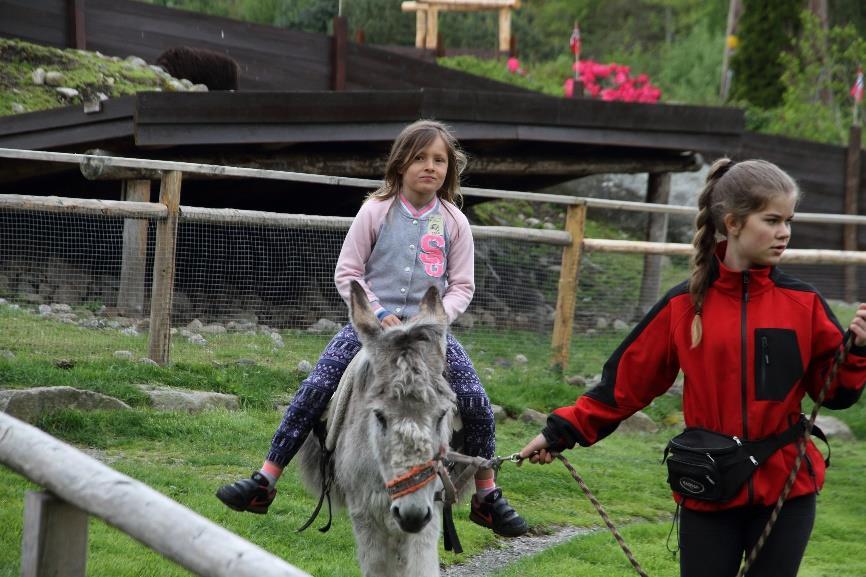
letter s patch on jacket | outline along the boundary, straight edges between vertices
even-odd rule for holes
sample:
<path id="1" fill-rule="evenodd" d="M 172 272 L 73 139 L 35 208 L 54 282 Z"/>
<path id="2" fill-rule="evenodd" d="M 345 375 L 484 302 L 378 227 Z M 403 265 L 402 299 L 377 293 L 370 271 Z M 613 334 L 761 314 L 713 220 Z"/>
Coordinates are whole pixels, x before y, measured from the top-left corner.
<path id="1" fill-rule="evenodd" d="M 433 215 L 429 220 L 426 233 L 422 236 L 420 244 L 419 260 L 424 264 L 425 273 L 429 276 L 439 278 L 445 273 L 445 252 L 444 221 L 442 215 Z"/>

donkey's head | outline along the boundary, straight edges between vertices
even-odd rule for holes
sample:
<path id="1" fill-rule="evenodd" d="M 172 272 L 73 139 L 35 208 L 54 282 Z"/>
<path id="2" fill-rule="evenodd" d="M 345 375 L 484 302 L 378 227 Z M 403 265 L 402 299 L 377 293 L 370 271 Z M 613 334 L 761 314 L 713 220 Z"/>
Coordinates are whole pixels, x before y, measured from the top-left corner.
<path id="1" fill-rule="evenodd" d="M 437 290 L 431 286 L 422 300 L 418 318 L 397 327 L 383 329 L 371 310 L 366 294 L 359 284 L 352 282 L 351 319 L 369 359 L 366 376 L 359 385 L 365 409 L 367 435 L 385 487 L 391 496 L 391 513 L 403 531 L 415 533 L 421 530 L 432 518 L 435 491 L 439 484 L 435 477 L 435 461 L 448 444 L 456 397 L 444 377 L 447 328 L 447 317 Z"/>

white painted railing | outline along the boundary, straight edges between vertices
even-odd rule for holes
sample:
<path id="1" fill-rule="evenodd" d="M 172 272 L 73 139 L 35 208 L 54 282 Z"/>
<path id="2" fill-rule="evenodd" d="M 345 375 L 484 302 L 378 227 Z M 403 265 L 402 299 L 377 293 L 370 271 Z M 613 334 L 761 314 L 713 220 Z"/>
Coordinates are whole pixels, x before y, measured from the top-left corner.
<path id="1" fill-rule="evenodd" d="M 44 432 L 0 411 L 0 462 L 50 492 L 27 494 L 22 549 L 22 577 L 84 577 L 87 549 L 87 515 L 96 516 L 197 575 L 209 577 L 310 577 L 306 573 L 234 534 L 142 483 L 118 472 Z"/>

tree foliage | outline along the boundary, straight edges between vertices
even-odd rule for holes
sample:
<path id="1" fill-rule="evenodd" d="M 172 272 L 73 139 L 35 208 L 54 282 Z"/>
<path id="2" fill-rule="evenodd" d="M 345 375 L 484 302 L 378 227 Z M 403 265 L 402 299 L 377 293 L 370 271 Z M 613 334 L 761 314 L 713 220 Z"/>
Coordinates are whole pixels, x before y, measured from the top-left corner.
<path id="1" fill-rule="evenodd" d="M 790 49 L 793 40 L 799 33 L 799 15 L 803 0 L 774 0 L 770 3 L 763 0 L 743 0 L 743 13 L 740 18 L 738 31 L 739 45 L 731 63 L 733 72 L 732 97 L 758 107 L 771 108 L 781 103 L 783 88 L 780 80 L 783 70 L 780 55 Z"/>
<path id="2" fill-rule="evenodd" d="M 750 111 L 751 128 L 789 136 L 831 143 L 843 144 L 846 140 L 849 126 L 852 121 L 853 100 L 849 91 L 855 79 L 858 66 L 866 61 L 866 42 L 853 25 L 839 26 L 824 30 L 813 14 L 804 11 L 801 16 L 802 33 L 790 52 L 781 55 L 783 96 L 781 105 L 769 111 Z"/>

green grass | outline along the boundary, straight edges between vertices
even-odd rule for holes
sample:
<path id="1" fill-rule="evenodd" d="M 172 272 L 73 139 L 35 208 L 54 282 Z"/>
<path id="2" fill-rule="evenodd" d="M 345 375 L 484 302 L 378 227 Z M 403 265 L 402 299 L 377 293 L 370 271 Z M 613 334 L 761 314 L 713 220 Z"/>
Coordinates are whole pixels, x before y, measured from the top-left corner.
<path id="1" fill-rule="evenodd" d="M 285 332 L 286 347 L 275 351 L 267 336 L 219 335 L 202 349 L 177 338 L 172 351 L 173 365 L 165 369 L 112 358 L 111 351 L 123 348 L 144 356 L 144 337 L 123 337 L 115 330 L 84 329 L 47 320 L 32 314 L 0 306 L 0 349 L 13 350 L 14 358 L 0 360 L 0 388 L 69 385 L 113 394 L 133 405 L 131 412 L 82 412 L 68 410 L 43 417 L 38 425 L 49 433 L 93 453 L 118 470 L 141 481 L 313 575 L 358 576 L 350 523 L 340 512 L 330 533 L 295 532 L 312 510 L 316 500 L 301 489 L 293 467 L 289 467 L 269 516 L 233 513 L 212 497 L 217 486 L 247 475 L 262 459 L 281 416 L 273 407 L 274 400 L 293 392 L 302 376 L 295 368 L 299 359 L 315 359 L 328 337 Z M 659 460 L 665 443 L 676 431 L 671 427 L 651 435 L 614 435 L 594 447 L 572 451 L 568 456 L 617 524 L 643 566 L 655 577 L 677 575 L 677 563 L 664 548 L 674 507 Z M 499 479 L 509 498 L 537 532 L 549 532 L 566 525 L 593 527 L 597 530 L 501 571 L 496 575 L 628 575 L 632 570 L 595 512 L 563 466 L 517 466 L 504 464 Z M 862 498 L 866 473 L 866 443 L 833 441 L 833 464 L 819 502 L 819 517 L 800 575 L 853 576 L 866 574 L 866 502 Z M 528 406 L 543 412 L 573 401 L 584 389 L 564 384 L 561 377 L 548 369 L 549 337 L 531 331 L 491 333 L 470 330 L 461 336 L 494 402 L 516 415 Z M 89 530 L 89 576 L 183 576 L 187 572 L 95 518 Z M 214 411 L 193 415 L 155 412 L 134 385 L 140 383 L 154 383 L 235 393 L 244 401 L 239 412 Z M 18 575 L 24 493 L 37 488 L 14 472 L 0 468 L 0 577 Z M 613 330 L 575 336 L 567 374 L 595 374 L 625 333 Z M 494 535 L 468 522 L 468 507 L 461 503 L 454 514 L 466 554 L 461 557 L 441 551 L 443 562 L 452 563 L 500 543 Z M 497 444 L 500 455 L 514 452 L 539 431 L 537 426 L 510 420 L 497 427 Z M 680 409 L 679 398 L 663 395 L 645 410 L 658 423 Z M 866 415 L 861 405 L 838 414 L 863 438 L 866 433 Z M 516 342 L 529 362 L 504 366 L 501 360 L 514 358 Z M 60 369 L 53 362 L 60 357 L 75 360 L 72 368 Z M 852 309 L 834 305 L 840 318 L 850 318 Z M 254 359 L 256 365 L 237 365 L 238 358 Z"/>

